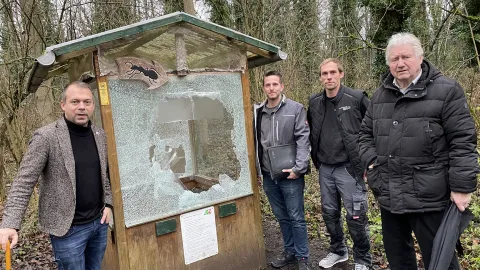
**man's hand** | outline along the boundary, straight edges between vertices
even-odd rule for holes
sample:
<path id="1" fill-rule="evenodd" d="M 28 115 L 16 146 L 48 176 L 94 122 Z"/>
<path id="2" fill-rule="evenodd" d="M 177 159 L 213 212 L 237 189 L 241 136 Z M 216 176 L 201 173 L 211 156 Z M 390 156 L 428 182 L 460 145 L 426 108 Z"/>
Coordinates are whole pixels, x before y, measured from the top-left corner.
<path id="1" fill-rule="evenodd" d="M 101 220 L 101 224 L 108 223 L 110 222 L 111 214 L 112 216 L 111 209 L 108 207 L 104 207 L 103 214 Z"/>
<path id="2" fill-rule="evenodd" d="M 11 244 L 10 246 L 11 250 L 17 243 L 18 239 L 18 234 L 16 230 L 15 229 L 7 228 L 3 228 L 5 229 L 0 229 L 0 244 L 3 251 L 6 251 L 7 241 L 7 240 L 11 240 Z"/>
<path id="3" fill-rule="evenodd" d="M 465 193 L 453 192 L 452 190 L 451 195 L 451 200 L 456 204 L 458 208 L 461 212 L 465 211 L 466 208 L 468 208 L 471 200 L 471 193 Z"/>
<path id="4" fill-rule="evenodd" d="M 282 172 L 286 172 L 290 174 L 289 175 L 287 178 L 288 179 L 297 179 L 298 177 L 293 171 L 292 169 L 283 169 Z"/>
<path id="5" fill-rule="evenodd" d="M 374 163 L 373 163 L 369 165 L 368 168 L 368 169 L 364 171 L 363 176 L 363 180 L 364 178 L 365 183 L 367 183 L 367 171 L 368 170 L 370 170 L 374 168 Z"/>

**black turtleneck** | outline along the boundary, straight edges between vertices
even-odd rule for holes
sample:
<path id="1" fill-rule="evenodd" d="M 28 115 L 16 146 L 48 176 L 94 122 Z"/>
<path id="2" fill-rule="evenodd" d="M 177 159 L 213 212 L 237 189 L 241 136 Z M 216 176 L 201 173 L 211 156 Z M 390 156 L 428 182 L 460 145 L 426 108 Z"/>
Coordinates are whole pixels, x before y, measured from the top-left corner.
<path id="1" fill-rule="evenodd" d="M 100 217 L 103 206 L 103 202 L 102 197 L 103 193 L 101 175 L 100 161 L 90 121 L 87 127 L 80 126 L 65 119 L 69 130 L 71 142 L 75 163 L 76 187 L 76 204 L 75 213 L 72 225 L 84 224 L 92 221 Z"/>

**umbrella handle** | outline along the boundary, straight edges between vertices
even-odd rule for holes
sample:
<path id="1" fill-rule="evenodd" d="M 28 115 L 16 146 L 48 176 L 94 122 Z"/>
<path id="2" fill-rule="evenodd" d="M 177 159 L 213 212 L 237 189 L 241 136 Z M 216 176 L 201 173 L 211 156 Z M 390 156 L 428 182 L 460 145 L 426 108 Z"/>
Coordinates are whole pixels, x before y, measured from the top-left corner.
<path id="1" fill-rule="evenodd" d="M 6 247 L 5 255 L 6 261 L 6 270 L 11 270 L 11 255 L 10 246 L 10 242 L 11 241 L 7 240 Z"/>

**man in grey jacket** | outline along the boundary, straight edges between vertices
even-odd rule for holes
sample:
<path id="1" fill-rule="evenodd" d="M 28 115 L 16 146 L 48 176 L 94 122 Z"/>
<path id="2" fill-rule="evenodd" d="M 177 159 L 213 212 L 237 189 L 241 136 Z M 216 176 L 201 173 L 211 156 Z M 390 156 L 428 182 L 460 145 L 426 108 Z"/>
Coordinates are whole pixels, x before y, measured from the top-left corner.
<path id="1" fill-rule="evenodd" d="M 304 211 L 304 188 L 305 184 L 303 175 L 307 172 L 309 161 L 309 128 L 306 119 L 306 113 L 303 105 L 286 98 L 283 94 L 284 85 L 282 81 L 282 75 L 275 71 L 269 71 L 264 76 L 263 89 L 267 97 L 266 101 L 255 107 L 255 134 L 258 180 L 263 176 L 263 186 L 273 212 L 279 223 L 283 238 L 284 246 L 284 254 L 271 263 L 272 267 L 279 268 L 289 264 L 298 262 L 300 270 L 308 269 L 308 259 L 309 255 L 308 240 Z M 284 168 L 279 172 L 275 167 L 276 163 L 272 154 L 277 149 L 282 148 L 293 149 L 290 156 L 281 155 L 279 164 L 291 159 L 291 167 Z M 284 175 L 280 175 L 283 171 Z"/>
<path id="2" fill-rule="evenodd" d="M 90 120 L 94 111 L 94 98 L 88 85 L 82 82 L 73 82 L 63 90 L 61 105 L 64 115 L 55 122 L 35 131 L 30 141 L 28 149 L 24 156 L 17 175 L 9 192 L 0 231 L 0 243 L 5 251 L 7 240 L 11 240 L 13 248 L 18 240 L 17 232 L 20 228 L 22 219 L 34 187 L 38 181 L 40 185 L 39 212 L 40 229 L 49 234 L 59 269 L 100 269 L 107 242 L 107 229 L 111 214 L 112 197 L 107 169 L 107 159 L 106 136 L 102 129 L 91 124 Z"/>

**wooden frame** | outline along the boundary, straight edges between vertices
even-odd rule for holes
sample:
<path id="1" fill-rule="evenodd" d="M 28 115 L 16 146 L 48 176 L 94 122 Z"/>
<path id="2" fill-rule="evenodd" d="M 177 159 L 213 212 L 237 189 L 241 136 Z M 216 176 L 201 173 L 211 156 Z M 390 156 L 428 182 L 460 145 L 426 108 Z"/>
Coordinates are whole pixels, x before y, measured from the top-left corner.
<path id="1" fill-rule="evenodd" d="M 241 74 L 241 79 L 245 125 L 251 182 L 253 194 L 231 201 L 237 209 L 236 213 L 223 217 L 219 217 L 219 206 L 229 202 L 214 205 L 215 209 L 219 254 L 188 265 L 184 263 L 182 238 L 179 214 L 171 217 L 128 228 L 124 226 L 124 216 L 114 130 L 107 77 L 103 76 L 97 77 L 101 114 L 104 129 L 107 135 L 110 175 L 113 197 L 115 226 L 109 233 L 107 249 L 102 269 L 156 269 L 160 266 L 164 269 L 177 269 L 181 270 L 194 269 L 257 269 L 266 267 L 266 263 L 259 195 L 255 165 L 255 154 L 253 132 L 253 121 L 247 70 Z M 219 180 L 201 175 L 194 175 L 181 179 L 185 186 L 204 188 L 208 189 Z M 156 236 L 156 223 L 165 220 L 170 220 L 173 218 L 176 222 L 177 226 L 175 231 L 164 235 Z M 98 56 L 94 51 L 94 62 L 96 74 L 99 75 Z"/>
<path id="2" fill-rule="evenodd" d="M 99 76 L 100 73 L 98 61 L 98 55 L 96 51 L 93 54 L 94 67 L 97 78 L 97 86 L 103 127 L 107 136 L 108 159 L 109 173 L 110 180 L 113 199 L 114 215 L 114 224 L 119 225 L 114 227 L 113 233 L 109 234 L 110 248 L 114 244 L 113 250 L 108 250 L 107 254 L 118 257 L 118 264 L 116 264 L 116 269 L 123 270 L 129 269 L 129 255 L 125 227 L 123 226 L 124 222 L 123 202 L 121 193 L 120 178 L 118 167 L 118 161 L 116 151 L 116 147 L 113 120 L 109 96 L 108 82 L 105 76 Z"/>
<path id="3" fill-rule="evenodd" d="M 257 184 L 256 160 L 253 129 L 253 116 L 250 98 L 249 76 L 247 68 L 239 74 L 242 90 L 243 116 L 245 120 L 245 126 L 248 161 L 251 185 L 253 193 L 233 200 L 214 204 L 215 220 L 218 242 L 218 254 L 190 264 L 186 266 L 183 252 L 182 231 L 180 220 L 180 213 L 165 218 L 126 228 L 125 221 L 114 127 L 108 80 L 107 76 L 100 76 L 100 70 L 97 50 L 92 52 L 103 126 L 107 135 L 108 161 L 113 199 L 114 215 L 114 227 L 109 229 L 107 249 L 102 267 L 104 269 L 126 270 L 135 269 L 168 269 L 185 270 L 218 269 L 255 269 L 266 268 L 266 262 L 261 213 L 259 188 Z M 180 178 L 184 187 L 189 190 L 196 189 L 199 193 L 219 183 L 218 179 L 198 174 L 196 161 L 195 157 L 185 157 L 193 160 L 194 175 Z M 184 20 L 198 27 L 213 31 L 201 23 L 197 24 L 197 19 L 182 14 Z M 192 145 L 196 143 L 193 134 L 200 132 L 190 120 L 188 127 Z M 260 46 L 247 51 L 261 52 L 265 49 Z M 216 32 L 228 39 L 222 29 L 215 29 Z M 80 49 L 84 52 L 90 51 L 92 47 Z M 255 40 L 247 40 L 254 43 L 247 46 L 255 46 Z M 74 50 L 68 54 L 77 54 Z M 221 213 L 222 209 L 230 209 Z M 271 49 L 279 48 L 267 47 Z"/>

